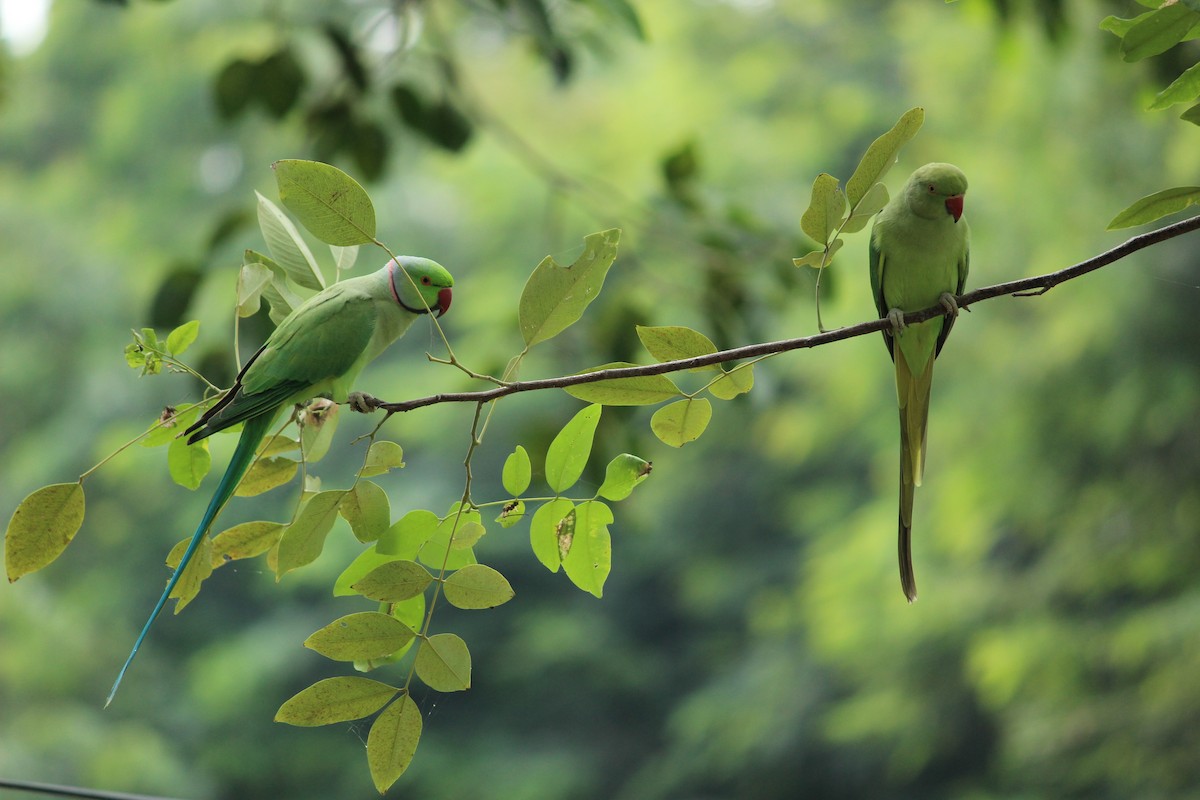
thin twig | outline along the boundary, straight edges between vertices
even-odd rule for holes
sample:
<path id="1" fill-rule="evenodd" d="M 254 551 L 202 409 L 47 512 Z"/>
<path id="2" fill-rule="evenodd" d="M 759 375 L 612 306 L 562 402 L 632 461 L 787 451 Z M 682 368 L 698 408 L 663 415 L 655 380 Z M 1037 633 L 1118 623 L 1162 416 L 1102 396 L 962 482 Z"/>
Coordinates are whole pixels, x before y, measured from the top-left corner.
<path id="1" fill-rule="evenodd" d="M 450 402 L 484 402 L 515 393 L 567 387 L 616 378 L 646 377 L 819 346 L 884 330 L 891 325 L 885 317 L 808 336 L 749 345 L 701 356 L 635 367 L 606 369 L 580 374 L 528 381 L 519 381 L 482 391 L 443 393 L 401 402 L 379 402 L 378 406 L 390 414 Z M 1139 250 L 1200 229 L 1200 215 L 1159 229 L 1133 237 L 1120 245 L 1068 268 L 1041 275 L 980 288 L 956 297 L 960 310 L 981 301 L 1005 295 L 1026 296 L 1043 294 L 1053 287 L 1115 262 Z M 925 309 L 904 314 L 904 324 L 914 324 L 945 314 L 945 309 L 938 304 Z"/>

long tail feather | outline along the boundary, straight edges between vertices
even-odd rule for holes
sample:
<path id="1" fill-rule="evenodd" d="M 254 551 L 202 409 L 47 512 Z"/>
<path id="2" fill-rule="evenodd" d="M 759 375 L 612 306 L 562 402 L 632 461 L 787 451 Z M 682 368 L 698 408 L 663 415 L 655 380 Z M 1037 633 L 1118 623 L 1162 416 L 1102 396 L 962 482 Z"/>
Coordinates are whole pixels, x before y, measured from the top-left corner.
<path id="1" fill-rule="evenodd" d="M 207 533 L 217 515 L 232 495 L 241 479 L 252 462 L 256 451 L 274 419 L 275 413 L 267 413 L 246 421 L 235 451 L 215 492 L 179 563 L 136 640 L 130 653 L 119 673 L 105 702 L 105 708 L 111 703 L 125 674 L 139 650 L 151 627 L 164 607 L 195 552 L 201 540 Z"/>
<path id="2" fill-rule="evenodd" d="M 917 599 L 917 590 L 911 554 L 911 538 L 912 516 L 915 488 L 913 477 L 913 462 L 910 452 L 910 444 L 904 409 L 900 409 L 900 427 L 901 435 L 898 537 L 898 552 L 900 577 L 903 593 L 910 604 Z"/>

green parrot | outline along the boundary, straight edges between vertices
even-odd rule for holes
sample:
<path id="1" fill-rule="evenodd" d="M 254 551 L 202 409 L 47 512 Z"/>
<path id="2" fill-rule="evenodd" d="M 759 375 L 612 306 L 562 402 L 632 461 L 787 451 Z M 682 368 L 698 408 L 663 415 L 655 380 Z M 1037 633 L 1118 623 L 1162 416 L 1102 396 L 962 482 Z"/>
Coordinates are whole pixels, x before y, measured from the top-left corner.
<path id="1" fill-rule="evenodd" d="M 959 313 L 955 295 L 963 293 L 969 266 L 969 227 L 962 217 L 967 181 L 961 170 L 948 163 L 929 163 L 914 171 L 901 193 L 890 200 L 874 222 L 870 243 L 870 281 L 878 313 L 892 322 L 892 330 L 884 330 L 884 339 L 895 366 L 901 437 L 899 527 L 899 563 L 902 588 L 910 604 L 918 597 L 911 557 L 911 532 L 914 489 L 921 485 L 925 459 L 928 414 L 933 365 Z M 921 310 L 940 303 L 948 314 L 904 327 L 903 313 Z"/>
<path id="2" fill-rule="evenodd" d="M 401 256 L 370 275 L 340 281 L 315 295 L 286 316 L 240 372 L 231 388 L 193 425 L 184 432 L 190 444 L 240 423 L 244 424 L 236 449 L 196 530 L 115 681 L 105 705 L 110 704 L 126 672 L 201 541 L 253 461 L 259 446 L 281 411 L 320 395 L 327 395 L 335 402 L 361 407 L 363 396 L 350 391 L 363 367 L 408 330 L 418 316 L 436 311 L 439 318 L 451 305 L 453 278 L 440 264 L 425 258 Z"/>

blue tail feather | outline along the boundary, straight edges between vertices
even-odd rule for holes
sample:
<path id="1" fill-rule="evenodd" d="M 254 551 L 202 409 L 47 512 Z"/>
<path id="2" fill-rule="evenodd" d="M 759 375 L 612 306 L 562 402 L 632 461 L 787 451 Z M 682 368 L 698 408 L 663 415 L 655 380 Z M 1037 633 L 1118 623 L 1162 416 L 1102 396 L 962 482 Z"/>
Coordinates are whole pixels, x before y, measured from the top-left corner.
<path id="1" fill-rule="evenodd" d="M 217 515 L 231 496 L 254 458 L 255 452 L 275 418 L 275 413 L 266 413 L 246 421 L 235 451 L 215 492 L 179 563 L 136 640 L 130 653 L 119 673 L 105 702 L 105 708 L 111 703 L 123 678 L 156 619 L 164 607 L 204 536 L 208 531 Z"/>

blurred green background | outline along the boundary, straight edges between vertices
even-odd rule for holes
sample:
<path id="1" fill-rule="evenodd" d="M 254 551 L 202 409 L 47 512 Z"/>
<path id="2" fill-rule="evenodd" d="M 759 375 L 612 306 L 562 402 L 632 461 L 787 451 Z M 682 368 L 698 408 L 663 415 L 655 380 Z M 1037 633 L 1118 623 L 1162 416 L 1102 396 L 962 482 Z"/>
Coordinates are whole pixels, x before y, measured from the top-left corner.
<path id="1" fill-rule="evenodd" d="M 551 376 L 616 359 L 641 360 L 633 324 L 690 324 L 725 346 L 814 333 L 813 276 L 789 261 L 807 250 L 797 224 L 818 171 L 846 178 L 868 143 L 911 106 L 924 105 L 928 120 L 886 181 L 894 191 L 920 163 L 950 160 L 969 175 L 973 287 L 1062 268 L 1124 240 L 1103 227 L 1133 199 L 1200 174 L 1196 128 L 1142 109 L 1172 63 L 1122 64 L 1100 18 L 1139 13 L 1136 2 L 782 0 L 243 3 L 55 2 L 39 46 L 10 46 L 0 69 L 0 392 L 0 515 L 41 484 L 70 480 L 152 422 L 163 404 L 196 399 L 199 388 L 181 376 L 139 379 L 122 358 L 129 328 L 201 318 L 201 338 L 187 356 L 221 383 L 233 364 L 231 312 L 241 249 L 263 247 L 251 216 L 254 189 L 276 196 L 269 164 L 277 158 L 325 157 L 368 182 L 389 245 L 444 262 L 459 281 L 446 328 L 464 362 L 494 372 L 520 348 L 515 305 L 526 276 L 547 252 L 569 262 L 584 234 L 616 225 L 625 230 L 619 261 L 583 323 L 530 358 L 521 377 Z M 391 795 L 427 798 L 1200 798 L 1200 360 L 1196 236 L 1155 247 L 1036 299 L 993 299 L 963 317 L 937 365 L 926 480 L 916 499 L 915 557 L 921 600 L 906 606 L 895 575 L 897 432 L 892 370 L 876 336 L 782 356 L 757 367 L 753 393 L 720 406 L 701 441 L 674 451 L 649 435 L 649 410 L 606 410 L 596 462 L 628 450 L 654 461 L 653 477 L 614 510 L 613 571 L 600 602 L 544 570 L 529 552 L 526 526 L 490 533 L 476 552 L 510 579 L 518 597 L 494 612 L 440 611 L 434 626 L 462 633 L 475 655 L 472 690 L 447 696 L 418 689 L 426 731 L 412 767 Z M 364 759 L 365 723 L 306 730 L 272 723 L 275 708 L 297 690 L 339 669 L 299 644 L 326 621 L 367 604 L 329 596 L 329 584 L 360 546 L 339 526 L 318 563 L 277 583 L 259 561 L 222 568 L 180 618 L 163 616 L 111 710 L 103 697 L 166 576 L 165 552 L 195 524 L 215 478 L 193 494 L 169 482 L 163 451 L 133 448 L 88 480 L 88 520 L 68 552 L 49 569 L 0 590 L 0 776 L 188 798 L 366 798 L 374 795 Z M 383 480 L 394 509 L 444 508 L 460 495 L 471 408 L 444 406 L 389 421 L 387 434 L 405 445 L 408 468 Z M 477 499 L 500 498 L 499 465 L 517 442 L 537 453 L 580 404 L 562 393 L 502 401 L 476 464 Z M 420 325 L 364 375 L 362 389 L 391 400 L 471 387 L 459 373 L 423 362 L 436 341 Z M 871 319 L 864 234 L 850 238 L 823 283 L 827 325 Z M 345 420 L 322 472 L 333 486 L 357 465 L 363 420 Z M 295 493 L 234 502 L 223 521 L 283 517 Z M 408 117 L 398 114 L 394 85 L 408 86 Z M 358 273 L 381 260 L 364 251 Z"/>

